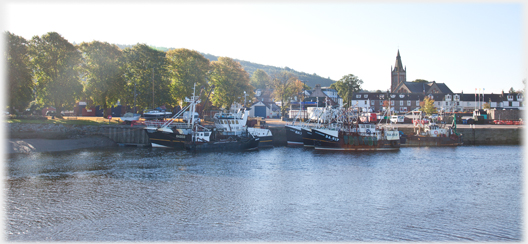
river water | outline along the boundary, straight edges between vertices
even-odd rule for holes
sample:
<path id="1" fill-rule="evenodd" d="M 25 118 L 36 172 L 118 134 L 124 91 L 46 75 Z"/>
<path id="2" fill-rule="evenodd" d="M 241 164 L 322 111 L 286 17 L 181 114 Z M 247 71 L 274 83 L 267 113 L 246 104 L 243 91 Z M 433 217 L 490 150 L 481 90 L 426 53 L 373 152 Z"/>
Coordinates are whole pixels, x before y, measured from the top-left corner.
<path id="1" fill-rule="evenodd" d="M 522 241 L 522 173 L 523 151 L 521 146 L 465 146 L 456 148 L 403 148 L 397 152 L 345 153 L 325 153 L 299 148 L 280 147 L 252 152 L 237 152 L 192 154 L 187 152 L 148 148 L 115 148 L 104 150 L 80 150 L 64 152 L 21 154 L 9 155 L 5 188 L 6 238 L 10 241 L 246 241 L 254 242 L 265 241 L 348 241 Z"/>

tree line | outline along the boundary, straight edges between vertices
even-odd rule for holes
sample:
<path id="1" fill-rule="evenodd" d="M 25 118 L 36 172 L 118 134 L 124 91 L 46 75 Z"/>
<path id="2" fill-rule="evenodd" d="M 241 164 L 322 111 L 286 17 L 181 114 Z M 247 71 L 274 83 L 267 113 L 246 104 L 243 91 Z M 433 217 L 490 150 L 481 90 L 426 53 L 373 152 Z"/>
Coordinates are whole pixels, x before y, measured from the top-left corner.
<path id="1" fill-rule="evenodd" d="M 228 57 L 220 57 L 215 61 L 210 61 L 197 51 L 182 48 L 163 51 L 143 44 L 139 44 L 121 49 L 117 45 L 99 41 L 85 42 L 73 45 L 58 33 L 52 32 L 28 40 L 9 32 L 5 32 L 8 46 L 5 56 L 8 66 L 8 98 L 7 107 L 12 112 L 25 110 L 31 104 L 41 106 L 54 106 L 58 117 L 64 109 L 72 109 L 78 101 L 87 101 L 89 106 L 101 106 L 107 118 L 107 108 L 119 102 L 131 106 L 135 104 L 139 111 L 163 105 L 169 108 L 185 104 L 185 98 L 192 95 L 194 84 L 198 90 L 212 91 L 209 100 L 213 106 L 228 109 L 234 102 L 244 104 L 244 94 L 248 95 L 248 103 L 252 102 L 255 88 L 273 88 L 273 98 L 283 105 L 283 116 L 292 98 L 299 95 L 303 89 L 309 89 L 295 74 L 284 70 L 270 75 L 260 69 L 254 71 L 251 79 L 240 63 Z M 346 76 L 335 84 L 347 83 L 336 87 L 340 93 L 359 90 L 359 84 L 344 80 Z M 207 100 L 208 92 L 201 92 L 202 101 Z M 347 100 L 351 93 L 347 93 Z M 351 90 L 349 85 L 354 86 Z"/>

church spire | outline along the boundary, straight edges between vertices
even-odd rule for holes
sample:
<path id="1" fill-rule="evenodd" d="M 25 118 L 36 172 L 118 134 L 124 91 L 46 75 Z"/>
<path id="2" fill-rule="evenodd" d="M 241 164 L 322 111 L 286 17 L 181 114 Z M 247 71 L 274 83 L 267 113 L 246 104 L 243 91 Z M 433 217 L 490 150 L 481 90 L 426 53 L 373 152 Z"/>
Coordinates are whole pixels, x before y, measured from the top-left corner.
<path id="1" fill-rule="evenodd" d="M 402 63 L 401 58 L 399 51 L 399 48 L 397 54 L 397 55 L 394 68 L 393 72 L 394 71 L 405 71 L 405 70 Z"/>

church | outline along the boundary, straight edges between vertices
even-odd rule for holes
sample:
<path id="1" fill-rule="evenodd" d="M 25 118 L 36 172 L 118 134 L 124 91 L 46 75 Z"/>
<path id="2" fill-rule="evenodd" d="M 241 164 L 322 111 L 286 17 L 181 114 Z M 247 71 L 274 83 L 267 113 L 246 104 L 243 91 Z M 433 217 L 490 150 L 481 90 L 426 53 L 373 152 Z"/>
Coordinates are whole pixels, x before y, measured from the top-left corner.
<path id="1" fill-rule="evenodd" d="M 410 82 L 406 81 L 406 67 L 403 66 L 399 50 L 398 50 L 394 67 L 391 66 L 391 87 L 390 89 L 391 93 L 410 93 L 433 94 L 438 94 L 436 93 L 444 94 L 449 94 L 453 93 L 446 84 L 442 83 L 438 83 L 434 81 L 430 82 Z"/>

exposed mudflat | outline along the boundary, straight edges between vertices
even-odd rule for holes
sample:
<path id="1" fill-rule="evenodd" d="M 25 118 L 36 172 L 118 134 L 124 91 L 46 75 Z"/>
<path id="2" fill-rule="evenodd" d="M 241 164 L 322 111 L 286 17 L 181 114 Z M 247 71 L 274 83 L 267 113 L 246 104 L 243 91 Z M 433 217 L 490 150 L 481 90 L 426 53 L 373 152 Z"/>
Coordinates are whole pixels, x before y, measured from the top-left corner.
<path id="1" fill-rule="evenodd" d="M 23 153 L 40 152 L 63 151 L 79 149 L 86 148 L 109 147 L 118 146 L 115 142 L 108 138 L 103 136 L 91 136 L 87 137 L 73 139 L 60 139 L 56 140 L 52 139 L 7 139 L 7 145 L 6 153 Z"/>

